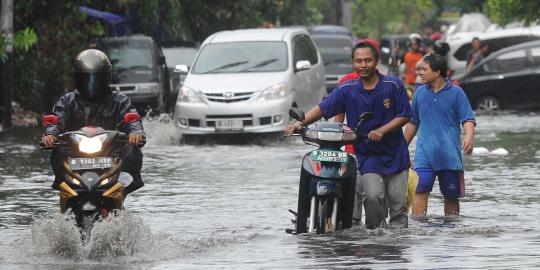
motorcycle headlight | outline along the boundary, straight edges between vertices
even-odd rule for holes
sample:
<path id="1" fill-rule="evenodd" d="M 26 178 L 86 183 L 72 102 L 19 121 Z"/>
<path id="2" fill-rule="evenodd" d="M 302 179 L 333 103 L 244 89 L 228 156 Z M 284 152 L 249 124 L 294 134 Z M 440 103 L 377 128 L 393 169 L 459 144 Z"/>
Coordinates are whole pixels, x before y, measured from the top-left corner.
<path id="1" fill-rule="evenodd" d="M 101 151 L 103 142 L 107 137 L 107 134 L 103 134 L 96 136 L 92 137 L 88 137 L 76 134 L 75 137 L 78 142 L 79 150 L 79 151 L 84 153 L 91 154 Z"/>
<path id="2" fill-rule="evenodd" d="M 288 86 L 287 85 L 283 83 L 279 83 L 271 86 L 267 88 L 260 92 L 259 97 L 258 95 L 257 100 L 269 100 L 282 98 L 286 95 L 288 90 Z"/>
<path id="3" fill-rule="evenodd" d="M 203 93 L 192 89 L 186 86 L 182 86 L 180 89 L 178 96 L 178 102 L 195 103 L 200 103 L 204 102 Z"/>
<path id="4" fill-rule="evenodd" d="M 318 140 L 318 135 L 317 133 L 319 132 L 315 131 L 306 131 L 304 136 L 307 138 L 316 140 L 317 138 Z"/>

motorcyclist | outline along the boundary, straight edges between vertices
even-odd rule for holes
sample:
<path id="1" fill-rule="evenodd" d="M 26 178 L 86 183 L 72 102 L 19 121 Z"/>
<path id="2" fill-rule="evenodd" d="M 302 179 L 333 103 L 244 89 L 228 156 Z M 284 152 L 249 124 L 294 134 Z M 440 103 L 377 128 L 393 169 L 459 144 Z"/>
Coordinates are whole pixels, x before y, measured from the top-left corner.
<path id="1" fill-rule="evenodd" d="M 127 124 L 123 122 L 124 114 L 137 111 L 127 96 L 121 93 L 111 91 L 110 84 L 112 73 L 112 66 L 106 54 L 98 50 L 88 48 L 77 55 L 72 68 L 76 89 L 60 97 L 52 108 L 52 113 L 57 116 L 58 120 L 57 124 L 47 126 L 41 140 L 42 144 L 47 147 L 52 147 L 58 135 L 68 131 L 78 130 L 85 126 L 98 126 L 108 130 L 118 130 L 128 134 L 129 141 L 124 150 L 126 154 L 123 163 L 122 170 L 130 174 L 133 178 L 132 183 L 124 189 L 124 196 L 144 186 L 140 173 L 142 165 L 142 153 L 138 145 L 143 141 L 145 136 L 141 120 Z M 63 163 L 65 151 L 59 148 L 53 150 L 51 156 L 51 164 L 55 175 L 55 179 L 52 187 L 58 190 L 64 176 Z"/>

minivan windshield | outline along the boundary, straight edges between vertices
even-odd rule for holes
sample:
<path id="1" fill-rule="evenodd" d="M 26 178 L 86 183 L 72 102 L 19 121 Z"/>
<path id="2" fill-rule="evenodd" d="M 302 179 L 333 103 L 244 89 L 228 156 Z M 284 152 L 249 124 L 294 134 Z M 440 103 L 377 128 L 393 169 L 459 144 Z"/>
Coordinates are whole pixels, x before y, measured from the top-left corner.
<path id="1" fill-rule="evenodd" d="M 349 73 L 352 68 L 352 61 L 351 57 L 352 51 L 352 39 L 348 38 L 330 37 L 322 37 L 312 36 L 320 52 L 324 62 L 326 73 L 337 74 L 342 74 Z"/>
<path id="2" fill-rule="evenodd" d="M 287 45 L 283 42 L 272 42 L 268 41 L 258 42 L 244 42 L 213 43 L 205 45 L 202 49 L 193 66 L 192 73 L 197 74 L 224 73 L 262 72 L 274 72 L 287 70 L 288 64 Z"/>
<path id="3" fill-rule="evenodd" d="M 102 44 L 104 52 L 108 55 L 112 65 L 113 71 L 111 83 L 115 84 L 124 83 L 145 83 L 155 81 L 157 76 L 157 70 L 154 69 L 154 62 L 152 44 L 146 41 L 130 40 L 115 41 L 103 41 Z"/>

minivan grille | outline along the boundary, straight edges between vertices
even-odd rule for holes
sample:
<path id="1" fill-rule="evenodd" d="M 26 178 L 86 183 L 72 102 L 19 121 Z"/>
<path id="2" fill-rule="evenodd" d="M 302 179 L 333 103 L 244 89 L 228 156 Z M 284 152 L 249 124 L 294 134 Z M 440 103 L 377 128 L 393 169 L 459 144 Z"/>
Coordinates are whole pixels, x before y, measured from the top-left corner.
<path id="1" fill-rule="evenodd" d="M 254 92 L 240 92 L 224 91 L 226 92 L 218 93 L 205 93 L 206 96 L 209 101 L 214 102 L 228 103 L 244 101 L 250 99 Z"/>

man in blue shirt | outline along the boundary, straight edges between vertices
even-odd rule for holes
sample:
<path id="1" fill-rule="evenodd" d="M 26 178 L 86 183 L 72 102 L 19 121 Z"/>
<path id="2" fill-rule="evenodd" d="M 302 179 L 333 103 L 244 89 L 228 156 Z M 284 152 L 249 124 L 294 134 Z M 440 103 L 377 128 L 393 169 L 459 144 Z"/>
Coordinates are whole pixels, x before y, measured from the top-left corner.
<path id="1" fill-rule="evenodd" d="M 443 57 L 437 54 L 429 54 L 424 57 L 422 67 L 420 71 L 424 85 L 419 87 L 415 93 L 412 103 L 412 117 L 405 130 L 405 138 L 409 144 L 418 131 L 419 137 L 416 146 L 414 166 L 419 178 L 412 208 L 412 216 L 426 216 L 428 199 L 437 175 L 440 189 L 444 197 L 444 209 L 445 215 L 459 215 L 459 197 L 462 197 L 464 192 L 462 151 L 468 154 L 472 152 L 475 121 L 474 115 L 467 97 L 461 88 L 446 80 L 447 70 L 446 62 Z M 465 128 L 465 136 L 462 144 L 460 137 L 461 133 L 460 124 Z"/>
<path id="2" fill-rule="evenodd" d="M 360 173 L 357 178 L 357 192 L 361 190 L 361 196 L 357 193 L 357 200 L 363 200 L 365 211 L 365 223 L 367 228 L 375 228 L 384 225 L 388 212 L 388 206 L 390 211 L 390 224 L 399 227 L 407 227 L 408 223 L 406 201 L 408 169 L 410 165 L 407 145 L 402 132 L 401 127 L 407 123 L 411 114 L 410 105 L 403 84 L 398 78 L 385 76 L 378 73 L 376 69 L 379 59 L 379 52 L 373 45 L 367 42 L 359 42 L 353 50 L 353 67 L 360 77 L 343 83 L 337 86 L 333 92 L 317 106 L 306 112 L 305 122 L 293 123 L 284 130 L 285 135 L 290 135 L 295 131 L 318 120 L 323 116 L 327 119 L 342 113 L 346 114 L 349 126 L 356 127 L 360 115 L 365 112 L 374 112 L 374 117 L 370 120 L 365 122 L 361 127 L 360 133 L 367 134 L 368 140 L 360 140 L 354 147 Z"/>

